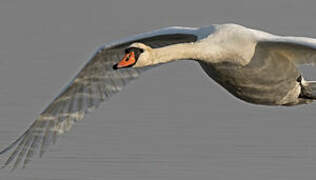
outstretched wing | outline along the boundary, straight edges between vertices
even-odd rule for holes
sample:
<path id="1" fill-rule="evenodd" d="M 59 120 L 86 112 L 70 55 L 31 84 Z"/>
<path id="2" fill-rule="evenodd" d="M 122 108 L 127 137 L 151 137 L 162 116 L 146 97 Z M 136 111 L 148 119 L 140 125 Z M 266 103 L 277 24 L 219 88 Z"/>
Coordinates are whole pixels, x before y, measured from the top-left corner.
<path id="1" fill-rule="evenodd" d="M 295 64 L 297 65 L 308 64 L 315 64 L 316 62 L 316 39 L 304 37 L 295 37 L 277 36 L 269 34 L 265 34 L 265 35 L 261 37 L 263 38 L 259 40 L 258 45 L 264 46 L 265 48 L 269 49 L 270 52 L 273 52 L 285 57 L 290 60 Z"/>
<path id="2" fill-rule="evenodd" d="M 0 152 L 1 155 L 13 149 L 11 154 L 3 166 L 4 168 L 13 162 L 13 170 L 23 161 L 23 167 L 30 162 L 31 158 L 37 153 L 42 156 L 50 144 L 55 143 L 58 136 L 71 129 L 73 123 L 84 118 L 85 114 L 93 109 L 98 107 L 100 103 L 108 99 L 113 95 L 121 91 L 124 86 L 129 82 L 137 78 L 142 72 L 152 67 L 138 68 L 132 68 L 113 70 L 113 65 L 117 63 L 124 55 L 124 49 L 134 42 L 142 42 L 154 48 L 161 47 L 173 44 L 196 41 L 197 37 L 193 33 L 196 29 L 192 28 L 170 27 L 134 36 L 134 37 L 122 40 L 112 43 L 106 44 L 97 51 L 90 60 L 75 77 L 70 83 L 48 106 L 22 135 L 5 149 Z"/>

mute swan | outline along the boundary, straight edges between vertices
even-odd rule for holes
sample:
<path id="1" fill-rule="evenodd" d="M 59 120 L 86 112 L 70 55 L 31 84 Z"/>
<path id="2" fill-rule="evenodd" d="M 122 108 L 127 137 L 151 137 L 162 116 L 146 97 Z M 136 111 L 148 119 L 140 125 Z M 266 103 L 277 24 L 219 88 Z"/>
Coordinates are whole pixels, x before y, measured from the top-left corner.
<path id="1" fill-rule="evenodd" d="M 36 153 L 41 157 L 51 143 L 55 143 L 57 136 L 71 129 L 73 123 L 84 118 L 85 114 L 98 106 L 102 102 L 109 99 L 112 95 L 118 93 L 129 82 L 137 78 L 142 72 L 152 68 L 156 65 L 178 60 L 187 59 L 198 61 L 206 73 L 219 84 L 235 96 L 249 103 L 268 105 L 292 105 L 309 103 L 316 99 L 316 82 L 305 81 L 296 66 L 303 64 L 314 64 L 316 60 L 316 39 L 300 37 L 291 37 L 279 36 L 233 24 L 223 24 L 199 28 L 179 27 L 168 27 L 106 44 L 99 48 L 89 61 L 62 92 L 48 106 L 22 135 L 5 149 L 0 152 L 1 155 L 11 150 L 13 151 L 2 167 L 6 167 L 13 162 L 13 170 L 22 162 L 24 168 Z"/>

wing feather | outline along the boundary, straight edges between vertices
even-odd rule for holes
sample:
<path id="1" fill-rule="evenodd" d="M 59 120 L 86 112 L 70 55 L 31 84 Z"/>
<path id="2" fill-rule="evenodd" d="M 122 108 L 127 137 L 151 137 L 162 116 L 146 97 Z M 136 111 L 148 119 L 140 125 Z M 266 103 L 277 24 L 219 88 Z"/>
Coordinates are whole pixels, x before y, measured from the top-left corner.
<path id="1" fill-rule="evenodd" d="M 264 46 L 270 50 L 271 51 L 277 53 L 286 57 L 290 60 L 297 65 L 308 64 L 315 64 L 316 62 L 316 39 L 303 37 L 293 37 L 279 36 L 269 35 L 258 42 L 258 44 L 260 44 Z"/>
<path id="2" fill-rule="evenodd" d="M 47 107 L 39 116 L 31 126 L 16 140 L 1 152 L 0 154 L 4 154 L 8 151 L 13 150 L 4 164 L 3 168 L 13 163 L 13 170 L 23 161 L 23 168 L 30 162 L 32 157 L 39 152 L 40 158 L 47 150 L 49 145 L 55 143 L 58 136 L 71 129 L 72 125 L 77 121 L 83 119 L 86 113 L 98 107 L 100 103 L 107 100 L 113 95 L 119 92 L 131 81 L 137 78 L 144 71 L 151 67 L 141 68 L 132 68 L 113 70 L 113 65 L 117 63 L 124 55 L 124 49 L 134 42 L 141 42 L 153 47 L 160 47 L 176 43 L 191 42 L 196 41 L 197 37 L 192 34 L 193 29 L 169 28 L 155 31 L 150 33 L 140 34 L 126 40 L 122 40 L 115 43 L 109 43 L 98 50 L 90 60 L 66 87 Z"/>

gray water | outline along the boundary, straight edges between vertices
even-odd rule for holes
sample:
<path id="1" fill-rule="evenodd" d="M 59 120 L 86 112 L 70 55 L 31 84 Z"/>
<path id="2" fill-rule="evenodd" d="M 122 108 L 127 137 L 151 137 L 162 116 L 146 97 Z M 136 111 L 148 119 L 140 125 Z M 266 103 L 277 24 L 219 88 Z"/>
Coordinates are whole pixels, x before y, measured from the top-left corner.
<path id="1" fill-rule="evenodd" d="M 207 77 L 194 62 L 177 62 L 158 68 L 146 73 L 121 93 L 82 121 L 76 124 L 70 133 L 65 134 L 41 159 L 35 157 L 27 169 L 19 169 L 11 173 L 5 170 L 0 171 L 0 180 L 100 180 L 104 179 L 123 180 L 151 180 L 164 179 L 181 180 L 204 179 L 229 180 L 312 180 L 316 178 L 316 104 L 289 108 L 256 106 L 245 103 L 233 97 Z M 214 23 L 222 23 L 233 22 L 279 34 L 316 37 L 316 0 L 267 0 L 263 1 L 245 0 L 160 0 L 150 1 L 146 0 L 68 1 L 39 1 L 24 0 L 6 2 L 2 0 L 0 6 L 0 148 L 4 147 L 24 130 L 82 66 L 97 47 L 105 42 L 135 34 L 171 25 L 204 26 Z M 307 76 L 316 77 L 316 73 L 311 73 L 310 69 Z"/>

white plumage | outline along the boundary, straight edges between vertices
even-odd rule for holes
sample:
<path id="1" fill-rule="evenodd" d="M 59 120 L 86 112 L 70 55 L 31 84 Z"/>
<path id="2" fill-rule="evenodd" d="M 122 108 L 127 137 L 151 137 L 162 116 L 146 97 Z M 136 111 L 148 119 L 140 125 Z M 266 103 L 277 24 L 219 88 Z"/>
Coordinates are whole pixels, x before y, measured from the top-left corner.
<path id="1" fill-rule="evenodd" d="M 223 24 L 199 28 L 181 27 L 169 27 L 137 35 L 106 44 L 99 48 L 88 62 L 69 84 L 48 106 L 25 132 L 15 141 L 1 152 L 0 155 L 13 150 L 3 167 L 13 164 L 13 170 L 22 162 L 24 167 L 36 153 L 43 155 L 49 145 L 55 142 L 58 135 L 70 130 L 74 122 L 83 119 L 85 114 L 98 107 L 100 103 L 107 100 L 114 94 L 119 93 L 127 83 L 137 78 L 141 72 L 152 68 L 156 65 L 178 60 L 187 59 L 198 61 L 207 74 L 235 96 L 245 101 L 256 104 L 273 105 L 292 105 L 308 103 L 316 99 L 316 86 L 314 82 L 305 81 L 296 67 L 301 64 L 314 64 L 316 60 L 316 39 L 297 37 L 289 37 L 273 35 L 262 31 L 251 29 L 235 24 Z M 129 68 L 113 69 L 123 57 L 127 60 L 134 58 L 135 62 Z M 132 56 L 127 55 L 123 52 L 130 48 L 134 48 Z"/>

